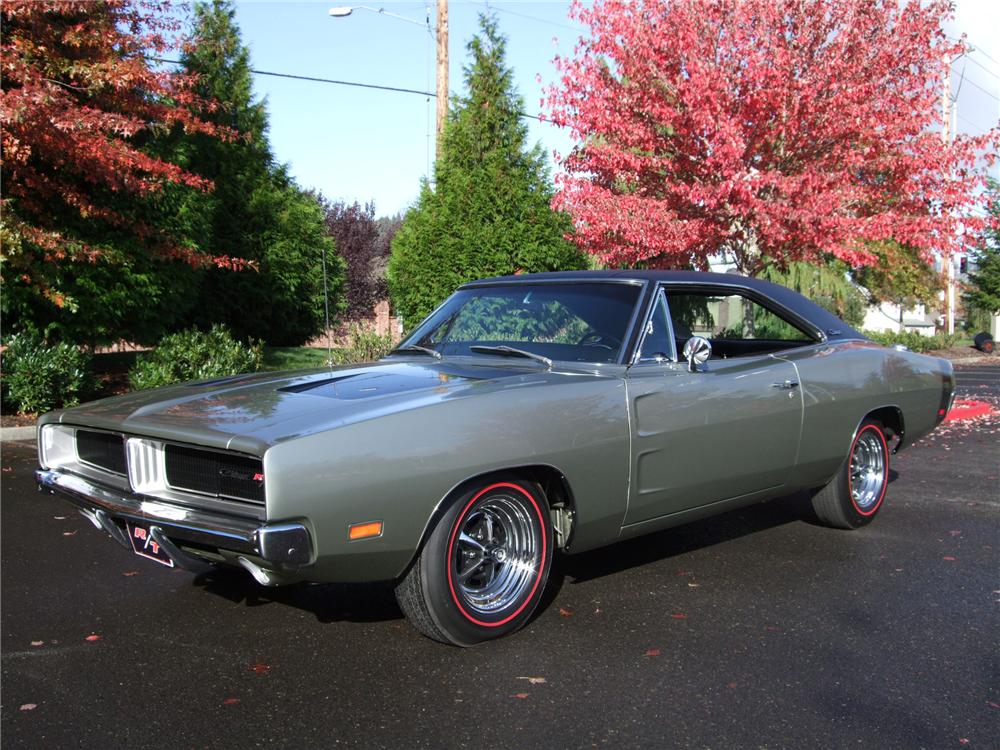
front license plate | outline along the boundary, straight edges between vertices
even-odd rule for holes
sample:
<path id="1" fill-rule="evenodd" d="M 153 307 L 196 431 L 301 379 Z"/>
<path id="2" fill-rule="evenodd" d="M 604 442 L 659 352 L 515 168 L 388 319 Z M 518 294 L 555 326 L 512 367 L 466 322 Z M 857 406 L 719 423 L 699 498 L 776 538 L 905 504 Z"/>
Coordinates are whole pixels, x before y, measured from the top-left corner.
<path id="1" fill-rule="evenodd" d="M 174 567 L 174 562 L 157 542 L 153 540 L 148 527 L 131 523 L 126 523 L 126 529 L 134 551 L 138 555 L 146 557 L 169 567 Z"/>

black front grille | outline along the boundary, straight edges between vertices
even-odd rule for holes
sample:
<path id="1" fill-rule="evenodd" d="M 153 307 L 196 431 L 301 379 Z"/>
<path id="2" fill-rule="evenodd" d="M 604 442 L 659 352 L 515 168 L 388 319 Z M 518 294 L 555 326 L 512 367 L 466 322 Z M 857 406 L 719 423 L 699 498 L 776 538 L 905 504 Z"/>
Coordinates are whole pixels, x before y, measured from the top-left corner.
<path id="1" fill-rule="evenodd" d="M 77 455 L 81 461 L 106 470 L 120 474 L 126 474 L 126 463 L 124 441 L 121 436 L 109 433 L 77 430 L 76 439 Z"/>
<path id="2" fill-rule="evenodd" d="M 169 444 L 165 448 L 165 462 L 167 482 L 171 488 L 212 495 L 218 497 L 237 499 L 264 504 L 263 466 L 261 460 Z"/>

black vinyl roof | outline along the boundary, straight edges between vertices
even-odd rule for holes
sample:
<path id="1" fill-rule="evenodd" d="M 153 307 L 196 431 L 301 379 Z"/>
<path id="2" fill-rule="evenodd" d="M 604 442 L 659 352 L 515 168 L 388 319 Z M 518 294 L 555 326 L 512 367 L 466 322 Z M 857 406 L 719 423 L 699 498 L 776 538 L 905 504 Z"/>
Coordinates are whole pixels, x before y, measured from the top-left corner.
<path id="1" fill-rule="evenodd" d="M 816 327 L 830 340 L 867 339 L 864 335 L 838 317 L 795 291 L 771 282 L 732 273 L 716 273 L 689 271 L 661 270 L 610 269 L 605 270 L 548 272 L 497 277 L 478 280 L 462 284 L 463 288 L 508 283 L 555 282 L 599 282 L 604 281 L 653 283 L 662 284 L 725 286 L 746 290 L 773 301 Z"/>

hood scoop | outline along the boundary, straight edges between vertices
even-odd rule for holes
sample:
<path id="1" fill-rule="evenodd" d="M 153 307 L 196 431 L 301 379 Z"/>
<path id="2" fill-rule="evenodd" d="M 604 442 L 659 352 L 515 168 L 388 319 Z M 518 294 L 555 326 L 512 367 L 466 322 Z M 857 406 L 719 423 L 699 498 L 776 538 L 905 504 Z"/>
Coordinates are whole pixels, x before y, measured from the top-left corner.
<path id="1" fill-rule="evenodd" d="M 420 371 L 394 372 L 375 371 L 321 379 L 283 387 L 278 390 L 287 393 L 305 393 L 310 395 L 343 400 L 355 400 L 403 393 L 437 387 L 444 387 L 473 379 L 466 376 L 457 376 L 429 369 Z"/>

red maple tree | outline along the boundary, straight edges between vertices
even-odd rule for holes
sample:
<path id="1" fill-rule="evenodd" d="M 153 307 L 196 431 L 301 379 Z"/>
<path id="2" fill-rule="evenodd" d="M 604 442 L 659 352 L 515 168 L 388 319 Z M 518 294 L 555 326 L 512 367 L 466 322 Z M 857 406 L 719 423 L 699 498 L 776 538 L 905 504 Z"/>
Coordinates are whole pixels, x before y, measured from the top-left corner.
<path id="1" fill-rule="evenodd" d="M 145 0 L 104 0 L 100 2 L 5 0 L 0 8 L 3 26 L 0 107 L 2 143 L 5 280 L 15 278 L 38 289 L 53 303 L 63 305 L 62 293 L 48 285 L 46 267 L 90 260 L 115 252 L 114 243 L 100 242 L 101 231 L 129 235 L 149 254 L 184 259 L 194 264 L 232 265 L 231 259 L 206 257 L 162 227 L 148 223 L 129 208 L 132 200 L 161 192 L 168 183 L 208 190 L 211 183 L 143 149 L 151 136 L 173 127 L 225 137 L 233 135 L 197 115 L 214 109 L 214 104 L 194 95 L 192 78 L 152 67 L 147 57 L 170 49 L 178 24 L 168 2 Z"/>
<path id="2" fill-rule="evenodd" d="M 580 40 L 572 57 L 556 59 L 561 78 L 547 93 L 553 122 L 569 128 L 578 144 L 565 160 L 554 205 L 574 216 L 577 243 L 609 264 L 706 268 L 708 258 L 725 251 L 743 273 L 757 274 L 767 262 L 819 261 L 832 255 L 856 267 L 877 262 L 865 243 L 891 240 L 914 248 L 926 257 L 955 250 L 965 232 L 981 230 L 983 220 L 967 215 L 984 178 L 974 170 L 980 157 L 992 163 L 1000 143 L 1000 130 L 943 144 L 938 105 L 946 65 L 962 51 L 962 43 L 949 41 L 941 28 L 950 11 L 948 2 L 910 3 L 853 0 L 598 0 L 588 5 L 576 0 L 570 14 L 590 27 L 591 37 Z"/>

